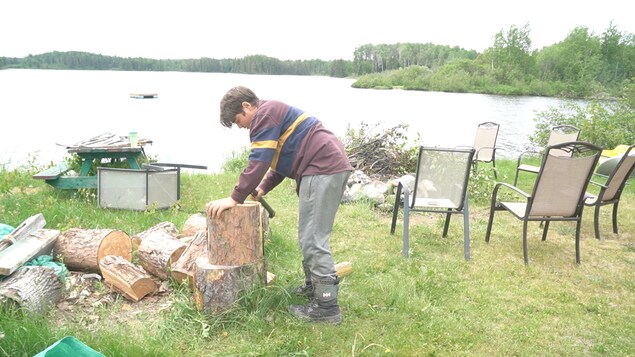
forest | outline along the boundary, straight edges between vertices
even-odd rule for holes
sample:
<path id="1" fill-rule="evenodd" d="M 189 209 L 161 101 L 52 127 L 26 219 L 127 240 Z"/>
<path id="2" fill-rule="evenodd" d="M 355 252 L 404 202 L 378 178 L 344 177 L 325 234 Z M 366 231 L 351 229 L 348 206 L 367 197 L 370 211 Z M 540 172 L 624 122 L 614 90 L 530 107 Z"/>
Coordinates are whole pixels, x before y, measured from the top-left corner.
<path id="1" fill-rule="evenodd" d="M 514 25 L 495 34 L 493 44 L 482 52 L 432 43 L 365 44 L 353 49 L 353 61 L 342 59 L 327 61 L 318 59 L 306 60 L 282 60 L 262 55 L 253 55 L 237 58 L 160 59 L 121 57 L 75 51 L 67 52 L 53 52 L 27 56 L 23 58 L 0 57 L 0 69 L 22 68 L 37 69 L 207 72 L 282 75 L 317 75 L 343 78 L 352 77 L 357 79 L 353 86 L 359 88 L 422 90 L 483 93 L 511 95 L 534 95 L 579 98 L 612 98 L 620 95 L 626 83 L 635 76 L 635 35 L 618 30 L 618 26 L 612 23 L 600 34 L 595 34 L 586 27 L 576 27 L 559 43 L 533 50 L 529 23 L 519 27 Z"/>

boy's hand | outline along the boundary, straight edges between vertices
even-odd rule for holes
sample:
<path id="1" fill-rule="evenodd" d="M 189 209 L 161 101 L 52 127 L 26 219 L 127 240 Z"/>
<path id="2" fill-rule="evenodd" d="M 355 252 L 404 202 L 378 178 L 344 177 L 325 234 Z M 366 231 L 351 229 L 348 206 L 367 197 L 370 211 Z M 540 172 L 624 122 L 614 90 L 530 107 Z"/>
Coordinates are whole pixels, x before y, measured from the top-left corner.
<path id="1" fill-rule="evenodd" d="M 220 216 L 223 211 L 231 208 L 237 206 L 238 202 L 234 201 L 230 196 L 226 198 L 220 199 L 209 202 L 206 206 L 206 211 L 208 215 L 214 218 L 220 218 Z"/>

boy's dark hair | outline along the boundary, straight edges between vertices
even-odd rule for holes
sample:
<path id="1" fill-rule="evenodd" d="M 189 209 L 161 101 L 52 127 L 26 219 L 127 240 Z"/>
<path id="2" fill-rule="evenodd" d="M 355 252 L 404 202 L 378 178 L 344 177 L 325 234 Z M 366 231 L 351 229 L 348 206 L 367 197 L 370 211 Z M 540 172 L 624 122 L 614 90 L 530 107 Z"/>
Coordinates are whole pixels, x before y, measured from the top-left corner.
<path id="1" fill-rule="evenodd" d="M 237 115 L 243 112 L 242 103 L 247 102 L 254 106 L 258 106 L 259 99 L 251 89 L 243 86 L 238 86 L 232 88 L 225 94 L 220 103 L 220 121 L 221 125 L 230 128 L 235 121 Z"/>

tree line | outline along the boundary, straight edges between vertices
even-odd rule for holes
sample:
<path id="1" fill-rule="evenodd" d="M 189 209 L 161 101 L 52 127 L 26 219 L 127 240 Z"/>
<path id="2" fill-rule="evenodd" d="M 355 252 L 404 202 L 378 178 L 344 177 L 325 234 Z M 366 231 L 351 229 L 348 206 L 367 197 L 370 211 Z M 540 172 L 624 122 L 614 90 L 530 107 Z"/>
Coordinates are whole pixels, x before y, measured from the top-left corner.
<path id="1" fill-rule="evenodd" d="M 622 32 L 612 22 L 602 34 L 596 35 L 584 27 L 577 27 L 562 41 L 538 50 L 532 50 L 529 24 L 519 27 L 514 25 L 495 34 L 492 46 L 482 52 L 429 43 L 365 44 L 354 49 L 353 60 L 282 60 L 262 55 L 251 55 L 240 58 L 158 59 L 109 56 L 84 52 L 53 52 L 29 56 L 22 58 L 0 57 L 0 69 L 17 68 L 85 70 L 160 71 L 206 72 L 281 75 L 316 75 L 336 77 L 359 77 L 352 86 L 362 88 L 401 88 L 405 89 L 506 94 L 511 95 L 538 95 L 568 97 L 591 97 L 601 95 L 616 95 L 635 74 L 635 38 L 633 34 Z"/>

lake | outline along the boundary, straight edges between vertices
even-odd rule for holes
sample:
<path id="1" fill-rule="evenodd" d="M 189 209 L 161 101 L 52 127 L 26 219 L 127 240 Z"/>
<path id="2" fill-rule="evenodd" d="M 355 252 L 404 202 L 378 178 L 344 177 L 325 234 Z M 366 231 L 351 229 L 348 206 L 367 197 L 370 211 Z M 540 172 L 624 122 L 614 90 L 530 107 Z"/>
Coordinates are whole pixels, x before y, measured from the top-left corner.
<path id="1" fill-rule="evenodd" d="M 4 126 L 0 140 L 0 165 L 10 169 L 32 163 L 43 165 L 62 160 L 67 154 L 65 147 L 106 132 L 123 135 L 136 130 L 140 138 L 150 138 L 154 143 L 144 151 L 157 161 L 208 166 L 210 172 L 218 172 L 224 160 L 248 145 L 248 130 L 222 128 L 219 122 L 219 103 L 226 90 L 237 85 L 249 86 L 262 99 L 277 99 L 298 107 L 318 117 L 331 130 L 343 138 L 348 127 L 359 128 L 361 123 L 378 124 L 380 129 L 406 123 L 413 138 L 419 133 L 425 146 L 450 147 L 473 144 L 476 127 L 480 122 L 493 121 L 500 124 L 498 157 L 515 157 L 529 145 L 528 136 L 533 132 L 536 113 L 564 103 L 561 99 L 540 97 L 512 97 L 492 95 L 392 90 L 371 90 L 350 88 L 354 80 L 312 76 L 280 76 L 204 73 L 39 70 L 1 70 L 0 75 L 0 117 Z M 130 99 L 130 93 L 158 93 L 158 99 Z"/>

